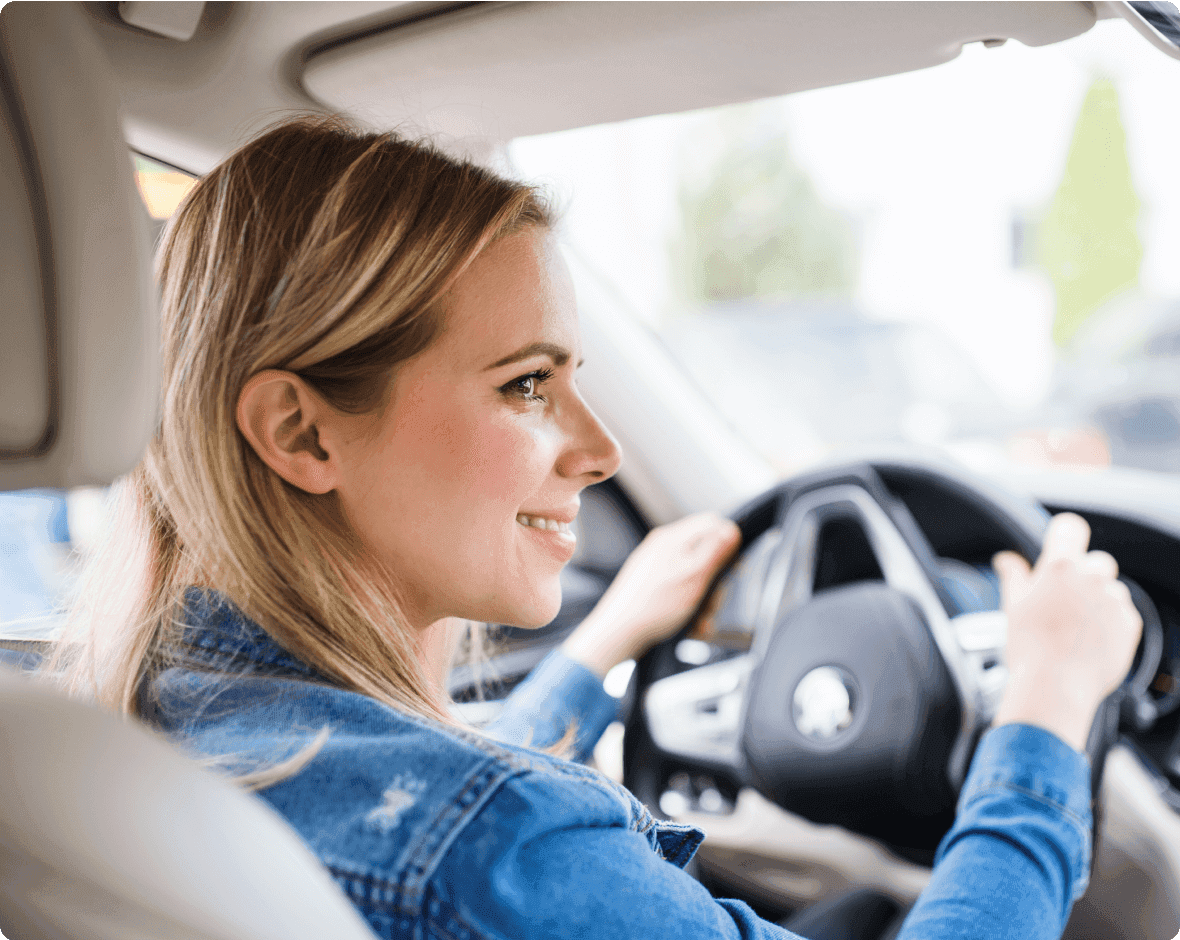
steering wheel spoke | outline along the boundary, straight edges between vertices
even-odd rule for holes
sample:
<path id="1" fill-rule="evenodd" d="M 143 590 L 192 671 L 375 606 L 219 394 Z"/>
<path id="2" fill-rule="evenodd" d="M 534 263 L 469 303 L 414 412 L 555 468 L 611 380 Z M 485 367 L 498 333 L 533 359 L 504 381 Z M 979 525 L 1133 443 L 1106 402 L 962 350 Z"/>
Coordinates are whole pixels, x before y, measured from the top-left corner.
<path id="1" fill-rule="evenodd" d="M 742 757 L 740 748 L 743 713 L 749 679 L 754 663 L 753 658 L 747 654 L 696 668 L 661 679 L 648 689 L 644 702 L 648 727 L 653 740 L 665 753 L 694 764 L 719 767 L 736 774 L 741 771 Z"/>
<path id="2" fill-rule="evenodd" d="M 984 725 L 990 724 L 996 713 L 1009 676 L 1004 657 L 1008 627 L 1007 616 L 1001 610 L 962 614 L 952 618 L 950 622 L 963 654 L 964 667 L 972 679 L 978 694 L 979 722 Z"/>
<path id="3" fill-rule="evenodd" d="M 986 712 L 985 692 L 979 681 L 979 672 L 965 652 L 928 575 L 907 538 L 879 502 L 862 487 L 846 482 L 805 492 L 792 502 L 781 525 L 783 534 L 761 604 L 753 651 L 756 659 L 761 659 L 782 616 L 812 597 L 820 536 L 826 523 L 838 519 L 852 519 L 862 528 L 887 585 L 912 599 L 918 605 L 952 679 L 960 701 L 961 723 L 946 772 L 951 783 L 957 787 L 965 776 L 975 737 Z M 917 527 L 911 528 L 911 540 Z"/>

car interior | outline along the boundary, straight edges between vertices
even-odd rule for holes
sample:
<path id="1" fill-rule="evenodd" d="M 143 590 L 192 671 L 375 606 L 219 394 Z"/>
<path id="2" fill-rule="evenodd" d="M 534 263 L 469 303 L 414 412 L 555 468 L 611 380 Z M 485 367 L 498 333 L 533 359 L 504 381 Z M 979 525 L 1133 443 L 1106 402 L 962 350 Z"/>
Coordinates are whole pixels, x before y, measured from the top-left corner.
<path id="1" fill-rule="evenodd" d="M 648 528 L 705 508 L 732 515 L 743 531 L 743 550 L 683 632 L 606 677 L 622 716 L 595 750 L 595 762 L 662 816 L 700 826 L 708 835 L 690 871 L 711 890 L 801 931 L 841 899 L 866 889 L 886 907 L 863 912 L 862 935 L 885 940 L 923 888 L 976 742 L 994 715 L 1004 684 L 1005 624 L 989 559 L 1005 548 L 1035 558 L 1050 513 L 1076 511 L 1090 522 L 1093 546 L 1114 554 L 1144 622 L 1144 636 L 1128 679 L 1103 708 L 1087 747 L 1097 785 L 1094 874 L 1065 931 L 1068 939 L 1163 940 L 1180 930 L 1180 513 L 1149 487 L 1099 486 L 1077 476 L 1039 477 L 1021 490 L 919 448 L 896 448 L 784 475 L 769 464 L 669 358 L 660 338 L 620 312 L 618 298 L 583 258 L 572 255 L 586 354 L 582 391 L 627 454 L 618 476 L 584 493 L 577 555 L 564 572 L 562 612 L 540 631 L 498 627 L 488 662 L 454 669 L 450 683 L 457 711 L 476 725 L 591 609 Z M 1140 2 L 656 2 L 32 2 L 16 0 L 1 9 L 0 280 L 5 289 L 0 350 L 0 491 L 65 493 L 106 486 L 135 465 L 155 425 L 158 353 L 152 252 L 166 216 L 144 205 L 136 168 L 198 178 L 260 129 L 291 112 L 340 113 L 365 126 L 430 136 L 441 147 L 496 167 L 519 138 L 802 92 L 942 66 L 973 46 L 1053 47 L 1110 20 L 1136 34 L 1144 55 L 1180 59 L 1180 15 L 1173 4 Z M 0 934 L 14 939 L 163 937 L 208 940 L 372 936 L 330 876 L 290 828 L 261 802 L 188 759 L 144 728 L 64 697 L 34 674 L 54 636 L 0 622 Z M 855 719 L 879 746 L 828 748 L 799 733 L 802 679 L 835 659 L 856 675 L 856 694 L 876 704 Z"/>

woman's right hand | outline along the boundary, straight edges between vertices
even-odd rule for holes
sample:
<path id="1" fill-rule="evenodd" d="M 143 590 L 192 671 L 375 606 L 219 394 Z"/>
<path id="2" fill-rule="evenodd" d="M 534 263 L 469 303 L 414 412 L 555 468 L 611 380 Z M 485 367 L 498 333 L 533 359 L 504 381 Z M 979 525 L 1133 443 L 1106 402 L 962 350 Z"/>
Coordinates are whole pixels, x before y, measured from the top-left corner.
<path id="1" fill-rule="evenodd" d="M 1063 513 L 1052 518 L 1037 565 L 1032 569 L 1022 557 L 1010 552 L 999 553 L 993 562 L 1001 583 L 1003 607 L 1008 616 L 1007 665 L 1011 676 L 993 724 L 1026 723 L 1045 728 L 1082 753 L 1098 706 L 1128 674 L 1143 625 L 1126 586 L 1117 580 L 1118 568 L 1114 558 L 1105 552 L 1087 550 L 1090 534 L 1088 524 L 1078 515 Z"/>
<path id="2" fill-rule="evenodd" d="M 701 512 L 651 530 L 630 556 L 591 614 L 562 645 L 563 652 L 602 676 L 616 663 L 641 656 L 647 649 L 676 632 L 696 609 L 720 568 L 731 558 L 741 542 L 740 531 L 735 523 L 714 513 Z"/>

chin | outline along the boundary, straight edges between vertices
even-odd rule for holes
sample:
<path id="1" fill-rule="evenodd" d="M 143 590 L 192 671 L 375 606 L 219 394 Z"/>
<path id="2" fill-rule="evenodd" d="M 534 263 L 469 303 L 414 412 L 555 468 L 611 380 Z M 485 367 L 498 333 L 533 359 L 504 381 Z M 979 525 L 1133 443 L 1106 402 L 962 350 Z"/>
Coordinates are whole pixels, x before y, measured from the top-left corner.
<path id="1" fill-rule="evenodd" d="M 546 626 L 554 620 L 560 610 L 560 602 L 554 605 L 547 606 L 543 609 L 537 608 L 521 614 L 510 624 L 504 624 L 526 629 L 536 629 Z"/>
<path id="2" fill-rule="evenodd" d="M 560 584 L 556 582 L 551 589 L 538 591 L 525 598 L 515 599 L 516 603 L 506 604 L 501 616 L 491 620 L 509 626 L 527 629 L 534 629 L 546 626 L 558 615 L 561 607 L 562 596 Z"/>

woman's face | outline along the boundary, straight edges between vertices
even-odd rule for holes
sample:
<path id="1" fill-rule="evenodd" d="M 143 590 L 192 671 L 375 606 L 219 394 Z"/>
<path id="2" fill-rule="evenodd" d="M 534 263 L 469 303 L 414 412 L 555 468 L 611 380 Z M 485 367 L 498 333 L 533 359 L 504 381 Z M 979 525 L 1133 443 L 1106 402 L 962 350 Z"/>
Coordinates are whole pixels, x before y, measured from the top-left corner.
<path id="1" fill-rule="evenodd" d="M 575 551 L 575 539 L 568 529 L 578 510 L 580 490 L 615 473 L 620 461 L 619 447 L 580 396 L 574 377 L 581 358 L 574 288 L 550 232 L 528 229 L 497 241 L 483 251 L 457 281 L 448 295 L 444 329 L 432 347 L 398 367 L 388 408 L 344 440 L 338 493 L 348 516 L 366 546 L 396 574 L 410 621 L 420 628 L 446 615 L 524 626 L 541 626 L 557 615 L 561 600 L 559 573 Z"/>

